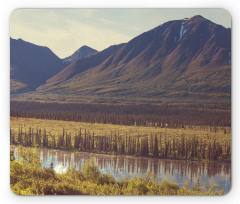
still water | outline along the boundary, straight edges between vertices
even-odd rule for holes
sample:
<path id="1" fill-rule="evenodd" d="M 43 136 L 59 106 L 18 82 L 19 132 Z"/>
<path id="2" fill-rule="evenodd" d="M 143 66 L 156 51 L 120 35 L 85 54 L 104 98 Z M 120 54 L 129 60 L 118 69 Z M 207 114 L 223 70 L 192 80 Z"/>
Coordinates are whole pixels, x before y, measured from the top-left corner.
<path id="1" fill-rule="evenodd" d="M 217 184 L 219 189 L 223 187 L 226 194 L 231 188 L 231 164 L 227 163 L 210 163 L 196 162 L 173 160 L 158 159 L 126 156 L 115 156 L 81 152 L 71 152 L 58 150 L 38 149 L 39 156 L 42 162 L 42 168 L 49 167 L 53 161 L 54 170 L 58 173 L 65 173 L 69 167 L 74 167 L 78 170 L 83 168 L 84 163 L 90 159 L 94 159 L 101 172 L 107 174 L 112 174 L 117 181 L 127 176 L 127 178 L 145 176 L 148 171 L 156 175 L 156 179 L 160 182 L 164 179 L 176 183 L 182 188 L 184 181 L 189 181 L 191 189 L 199 176 L 201 185 L 207 183 L 208 185 Z M 15 159 L 18 159 L 17 147 L 10 147 L 14 149 Z"/>

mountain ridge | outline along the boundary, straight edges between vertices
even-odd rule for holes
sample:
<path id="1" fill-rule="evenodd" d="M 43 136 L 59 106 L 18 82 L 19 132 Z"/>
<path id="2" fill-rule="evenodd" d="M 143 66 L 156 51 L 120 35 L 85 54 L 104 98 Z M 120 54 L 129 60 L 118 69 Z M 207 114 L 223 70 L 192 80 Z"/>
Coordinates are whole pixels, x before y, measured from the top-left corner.
<path id="1" fill-rule="evenodd" d="M 200 99 L 205 101 L 218 102 L 218 99 L 230 104 L 231 84 L 231 29 L 227 29 L 208 20 L 200 16 L 193 16 L 195 17 L 170 21 L 165 23 L 139 35 L 128 42 L 114 47 L 111 51 L 106 50 L 92 54 L 86 58 L 77 60 L 62 70 L 51 78 L 47 80 L 47 83 L 37 88 L 36 94 L 39 96 L 46 94 L 56 97 L 64 95 L 67 100 L 75 95 L 73 100 L 80 98 L 85 98 L 91 101 L 104 101 L 108 102 L 117 101 L 152 101 L 159 102 L 163 101 L 180 102 L 193 102 Z"/>
<path id="2" fill-rule="evenodd" d="M 64 67 L 60 58 L 51 51 L 48 47 L 36 45 L 32 43 L 27 42 L 21 39 L 16 39 L 10 38 L 10 70 L 11 88 L 11 92 L 15 93 L 27 91 L 34 90 L 39 86 L 45 83 L 47 79 L 58 73 Z M 22 86 L 18 87 L 20 83 Z M 13 85 L 16 84 L 16 86 Z"/>

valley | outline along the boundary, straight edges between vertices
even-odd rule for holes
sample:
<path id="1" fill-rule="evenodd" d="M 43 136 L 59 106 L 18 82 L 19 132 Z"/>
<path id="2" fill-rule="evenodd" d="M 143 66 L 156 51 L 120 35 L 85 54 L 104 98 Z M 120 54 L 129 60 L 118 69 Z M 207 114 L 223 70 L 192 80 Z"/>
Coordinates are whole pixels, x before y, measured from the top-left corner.
<path id="1" fill-rule="evenodd" d="M 115 44 L 99 50 L 84 44 L 75 51 L 71 55 L 61 58 L 46 46 L 39 45 L 20 39 L 10 38 L 10 143 L 11 149 L 10 160 L 10 185 L 13 192 L 19 195 L 212 195 L 222 195 L 228 193 L 231 187 L 231 158 L 232 153 L 231 106 L 231 29 L 215 23 L 198 14 L 190 18 L 167 21 L 134 37 L 130 41 Z M 88 35 L 84 35 L 88 42 L 92 43 Z M 78 41 L 80 35 L 73 39 Z M 94 33 L 95 39 L 99 33 Z"/>

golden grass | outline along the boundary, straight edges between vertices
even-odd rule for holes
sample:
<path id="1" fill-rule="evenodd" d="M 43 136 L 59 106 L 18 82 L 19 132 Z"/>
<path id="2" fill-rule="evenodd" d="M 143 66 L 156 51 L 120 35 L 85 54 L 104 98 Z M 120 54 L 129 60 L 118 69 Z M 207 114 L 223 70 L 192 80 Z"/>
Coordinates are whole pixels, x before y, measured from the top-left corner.
<path id="1" fill-rule="evenodd" d="M 112 131 L 114 136 L 115 133 L 124 136 L 127 134 L 129 136 L 149 136 L 156 133 L 168 139 L 175 137 L 175 138 L 179 138 L 183 135 L 188 138 L 195 136 L 200 138 L 204 141 L 207 141 L 215 139 L 222 142 L 227 142 L 231 141 L 231 127 L 224 127 L 224 128 L 216 127 L 216 133 L 214 129 L 210 130 L 210 127 L 199 127 L 199 126 L 183 128 L 179 129 L 166 128 L 154 127 L 132 126 L 116 125 L 109 124 L 89 123 L 68 121 L 52 120 L 47 120 L 31 118 L 22 118 L 10 117 L 10 126 L 13 133 L 17 134 L 19 126 L 19 124 L 23 125 L 23 131 L 26 129 L 27 132 L 29 127 L 31 127 L 36 130 L 36 128 L 46 129 L 47 134 L 51 133 L 51 134 L 56 136 L 62 134 L 63 128 L 74 136 L 81 128 L 83 133 L 85 129 L 89 132 L 89 130 L 92 134 L 94 130 L 94 136 L 103 136 L 105 135 L 110 136 Z M 224 133 L 225 128 L 226 134 Z"/>

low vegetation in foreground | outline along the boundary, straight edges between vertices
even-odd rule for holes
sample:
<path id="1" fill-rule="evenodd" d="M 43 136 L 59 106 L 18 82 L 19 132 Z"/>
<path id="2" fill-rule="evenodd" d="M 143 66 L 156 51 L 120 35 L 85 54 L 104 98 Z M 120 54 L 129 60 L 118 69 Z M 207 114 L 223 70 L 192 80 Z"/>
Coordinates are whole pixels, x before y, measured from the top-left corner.
<path id="1" fill-rule="evenodd" d="M 20 160 L 16 161 L 14 158 L 13 152 L 11 152 L 10 171 L 10 187 L 15 194 L 22 195 L 222 195 L 225 190 L 217 190 L 217 185 L 213 185 L 209 187 L 206 185 L 200 186 L 199 178 L 191 190 L 187 181 L 181 189 L 176 183 L 171 183 L 165 180 L 160 183 L 156 181 L 155 177 L 149 174 L 143 178 L 133 178 L 129 180 L 125 178 L 120 181 L 116 181 L 112 175 L 101 174 L 96 165 L 93 161 L 90 161 L 85 164 L 82 170 L 69 169 L 65 174 L 57 174 L 52 167 L 42 169 L 40 160 L 36 151 L 31 148 L 26 148 L 19 146 L 19 156 Z"/>

